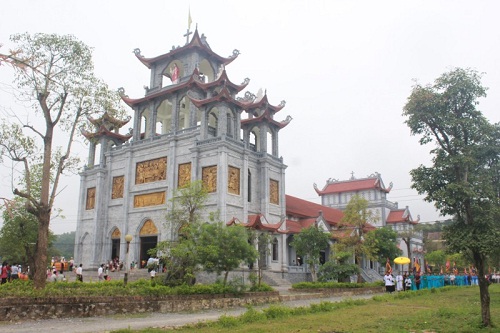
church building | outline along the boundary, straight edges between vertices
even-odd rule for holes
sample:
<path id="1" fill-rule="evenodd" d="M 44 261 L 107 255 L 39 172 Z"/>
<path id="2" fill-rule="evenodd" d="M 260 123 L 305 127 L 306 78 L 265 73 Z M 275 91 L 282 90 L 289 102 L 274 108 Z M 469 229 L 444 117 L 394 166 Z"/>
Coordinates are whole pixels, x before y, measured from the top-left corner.
<path id="1" fill-rule="evenodd" d="M 235 83 L 226 70 L 240 55 L 236 49 L 227 58 L 212 51 L 205 36 L 196 29 L 191 39 L 188 31 L 185 45 L 174 47 L 166 53 L 153 57 L 145 57 L 138 48 L 134 50 L 135 58 L 150 71 L 150 80 L 143 97 L 134 98 L 127 95 L 122 87 L 119 91 L 123 100 L 133 113 L 133 117 L 121 121 L 105 113 L 98 119 L 89 119 L 95 130 L 82 132 L 89 142 L 88 162 L 81 174 L 75 247 L 75 263 L 83 265 L 84 269 L 97 269 L 101 264 L 117 258 L 123 262 L 145 263 L 149 257 L 148 251 L 162 241 L 174 241 L 178 231 L 165 223 L 170 201 L 176 190 L 194 181 L 201 181 L 209 193 L 204 209 L 207 214 L 218 211 L 220 220 L 228 225 L 239 224 L 271 236 L 268 254 L 260 258 L 268 279 L 275 279 L 276 284 L 282 284 L 284 280 L 296 282 L 308 280 L 308 269 L 304 261 L 291 245 L 295 235 L 305 228 L 315 226 L 330 234 L 331 244 L 335 242 L 342 212 L 352 195 L 358 194 L 369 200 L 371 209 L 380 217 L 379 223 L 369 228 L 391 225 L 396 230 L 411 229 L 418 221 L 413 220 L 407 208 L 402 210 L 385 198 L 392 186 L 385 188 L 379 173 L 363 179 L 344 181 L 329 181 L 321 191 L 315 186 L 323 204 L 317 204 L 285 194 L 285 171 L 287 167 L 279 153 L 279 134 L 292 120 L 290 116 L 280 116 L 286 102 L 271 104 L 266 93 L 245 91 L 250 81 L 247 77 L 240 83 Z M 418 238 L 412 239 L 411 251 L 422 250 L 422 242 Z M 321 261 L 328 261 L 330 247 L 321 252 Z M 132 127 L 125 134 L 119 131 L 127 124 Z M 367 268 L 375 270 L 374 263 L 367 263 Z"/>
<path id="2" fill-rule="evenodd" d="M 147 251 L 163 240 L 172 240 L 177 231 L 165 227 L 166 210 L 175 190 L 193 181 L 202 180 L 209 193 L 206 212 L 219 212 L 221 220 L 227 222 L 258 223 L 274 226 L 276 255 L 268 260 L 269 269 L 282 272 L 287 264 L 287 245 L 284 231 L 286 227 L 285 172 L 286 166 L 279 154 L 279 131 L 290 123 L 291 117 L 278 117 L 286 102 L 271 104 L 266 93 L 241 92 L 249 85 L 249 78 L 236 84 L 226 70 L 240 55 L 236 49 L 228 57 L 220 56 L 211 49 L 205 36 L 196 30 L 184 46 L 174 47 L 166 53 L 153 57 L 145 57 L 138 48 L 134 51 L 136 59 L 150 71 L 150 82 L 143 97 L 135 98 L 127 96 L 124 89 L 119 89 L 123 100 L 133 111 L 132 119 L 120 120 L 105 114 L 99 119 L 89 119 L 96 130 L 83 133 L 89 142 L 89 160 L 81 175 L 78 218 L 75 245 L 75 262 L 83 264 L 85 269 L 93 269 L 115 257 L 125 261 L 126 246 L 125 235 L 132 235 L 128 259 L 140 263 L 149 258 Z M 131 121 L 132 127 L 128 133 L 120 135 L 120 129 Z"/>

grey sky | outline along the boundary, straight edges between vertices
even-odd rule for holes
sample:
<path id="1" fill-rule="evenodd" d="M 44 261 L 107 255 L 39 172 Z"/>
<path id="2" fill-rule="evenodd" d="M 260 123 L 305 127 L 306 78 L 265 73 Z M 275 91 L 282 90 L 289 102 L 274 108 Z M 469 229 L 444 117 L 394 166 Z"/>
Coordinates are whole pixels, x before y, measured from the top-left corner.
<path id="1" fill-rule="evenodd" d="M 280 154 L 288 166 L 286 180 L 286 193 L 319 203 L 312 183 L 322 188 L 328 178 L 348 179 L 353 171 L 355 177 L 362 178 L 376 171 L 382 174 L 385 184 L 395 183 L 388 199 L 398 202 L 400 207 L 410 206 L 413 217 L 420 215 L 423 222 L 432 221 L 440 218 L 435 209 L 412 190 L 409 171 L 422 163 L 429 164 L 429 147 L 420 147 L 416 136 L 412 138 L 401 114 L 415 78 L 421 83 L 430 83 L 442 73 L 454 67 L 469 67 L 485 73 L 482 83 L 489 88 L 488 97 L 480 102 L 479 108 L 491 122 L 499 122 L 500 88 L 500 25 L 498 17 L 500 4 L 495 1 L 339 1 L 335 0 L 313 1 L 181 1 L 19 1 L 3 2 L 0 14 L 0 43 L 6 45 L 1 49 L 4 53 L 10 46 L 9 36 L 17 32 L 72 34 L 93 48 L 96 73 L 114 89 L 124 87 L 128 96 L 137 98 L 144 95 L 143 85 L 149 85 L 149 70 L 135 58 L 132 50 L 138 46 L 145 57 L 152 57 L 168 52 L 173 46 L 184 45 L 189 6 L 194 28 L 205 34 L 212 49 L 221 56 L 229 56 L 235 48 L 242 54 L 226 68 L 231 81 L 239 84 L 248 76 L 251 80 L 247 90 L 256 93 L 260 88 L 266 89 L 270 102 L 276 105 L 286 99 L 286 107 L 276 115 L 277 121 L 292 115 L 293 122 L 280 132 Z M 66 187 L 56 202 L 56 206 L 63 208 L 66 220 L 53 221 L 52 228 L 56 233 L 71 231 L 76 228 L 77 198 L 79 175 L 65 180 Z M 9 95 L 10 68 L 0 66 L 0 118 L 5 114 L 5 108 L 23 112 Z M 4 165 L 0 170 L 0 196 L 11 197 L 11 177 Z M 82 143 L 76 147 L 79 154 L 86 160 L 87 149 Z"/>

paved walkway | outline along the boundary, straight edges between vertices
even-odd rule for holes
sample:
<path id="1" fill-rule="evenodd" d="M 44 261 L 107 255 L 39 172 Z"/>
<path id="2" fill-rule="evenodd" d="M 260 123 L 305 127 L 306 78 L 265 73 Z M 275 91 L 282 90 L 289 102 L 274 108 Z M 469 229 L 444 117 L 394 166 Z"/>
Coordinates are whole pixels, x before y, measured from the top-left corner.
<path id="1" fill-rule="evenodd" d="M 39 332 L 62 333 L 72 332 L 73 333 L 101 333 L 121 329 L 142 329 L 150 327 L 161 328 L 171 328 L 199 322 L 216 320 L 222 315 L 238 316 L 246 311 L 246 308 L 238 307 L 239 308 L 222 309 L 202 311 L 191 313 L 159 313 L 135 314 L 128 317 L 122 316 L 109 316 L 103 317 L 51 319 L 32 321 L 25 321 L 17 323 L 0 323 L 0 332 L 5 333 L 28 333 Z M 292 300 L 281 303 L 291 307 L 306 306 L 323 301 L 338 302 L 348 298 L 353 299 L 371 299 L 375 294 L 361 295 L 349 297 L 340 297 L 320 298 L 301 300 Z M 254 307 L 260 309 L 270 306 L 268 305 Z M 276 288 L 282 293 L 287 293 L 287 291 Z"/>

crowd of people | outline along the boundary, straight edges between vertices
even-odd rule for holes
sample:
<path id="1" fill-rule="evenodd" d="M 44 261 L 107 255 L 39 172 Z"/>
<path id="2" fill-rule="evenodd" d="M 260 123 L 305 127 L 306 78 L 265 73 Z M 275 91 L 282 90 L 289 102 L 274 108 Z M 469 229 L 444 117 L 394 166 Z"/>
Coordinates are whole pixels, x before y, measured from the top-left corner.
<path id="1" fill-rule="evenodd" d="M 22 266 L 14 262 L 11 266 L 7 261 L 4 261 L 0 266 L 0 274 L 1 284 L 8 283 L 6 282 L 11 282 L 18 279 L 25 280 L 29 279 L 28 278 L 29 268 L 29 266 L 28 266 L 25 271 Z"/>
<path id="2" fill-rule="evenodd" d="M 388 292 L 413 290 L 439 288 L 450 285 L 451 286 L 465 286 L 478 285 L 478 277 L 472 269 L 469 273 L 458 274 L 456 276 L 454 272 L 442 274 L 437 274 L 414 272 L 409 273 L 407 272 L 400 272 L 394 277 L 391 270 L 387 270 L 383 278 L 387 293 Z M 492 283 L 500 283 L 500 274 L 496 273 L 492 273 L 485 276 L 486 279 Z"/>

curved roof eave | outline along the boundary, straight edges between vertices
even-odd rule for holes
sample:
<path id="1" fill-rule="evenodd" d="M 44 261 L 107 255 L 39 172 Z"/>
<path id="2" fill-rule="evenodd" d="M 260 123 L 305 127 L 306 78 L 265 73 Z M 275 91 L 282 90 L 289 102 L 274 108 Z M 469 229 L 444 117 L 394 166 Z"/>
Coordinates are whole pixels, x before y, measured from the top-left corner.
<path id="1" fill-rule="evenodd" d="M 271 118 L 268 112 L 267 111 L 262 114 L 262 115 L 258 117 L 241 120 L 241 124 L 243 125 L 255 123 L 262 121 L 267 121 L 268 123 L 273 125 L 281 129 L 285 127 L 289 124 L 289 121 L 283 121 L 279 122 Z"/>
<path id="2" fill-rule="evenodd" d="M 237 93 L 243 90 L 249 83 L 249 79 L 245 79 L 245 81 L 244 82 L 240 84 L 236 84 L 234 83 L 228 78 L 226 70 L 224 69 L 220 76 L 215 80 L 211 82 L 207 83 L 202 83 L 202 86 L 208 88 L 220 85 L 222 82 L 235 90 Z"/>
<path id="3" fill-rule="evenodd" d="M 195 106 L 199 108 L 220 102 L 228 102 L 242 109 L 244 108 L 244 105 L 240 102 L 236 100 L 231 96 L 227 87 L 224 87 L 220 92 L 219 94 L 210 98 L 202 100 L 196 99 L 189 96 L 188 96 Z"/>
<path id="4" fill-rule="evenodd" d="M 154 93 L 137 99 L 129 98 L 128 96 L 124 95 L 121 96 L 122 100 L 128 105 L 132 107 L 143 102 L 174 92 L 185 88 L 191 86 L 195 85 L 201 89 L 203 89 L 203 83 L 195 78 L 199 72 L 195 69 L 189 80 L 176 84 L 169 85 Z"/>
<path id="5" fill-rule="evenodd" d="M 238 57 L 239 53 L 235 49 L 232 56 L 228 57 L 223 57 L 217 54 L 210 49 L 201 39 L 198 33 L 198 30 L 196 29 L 192 38 L 190 42 L 183 46 L 173 49 L 167 53 L 151 58 L 147 58 L 141 55 L 140 52 L 134 52 L 137 58 L 146 66 L 151 69 L 152 65 L 160 61 L 170 58 L 174 58 L 180 54 L 187 52 L 191 50 L 196 49 L 208 55 L 208 57 L 213 58 L 224 65 L 228 65 Z"/>
<path id="6" fill-rule="evenodd" d="M 280 102 L 281 103 L 277 106 L 270 104 L 268 100 L 267 93 L 258 101 L 253 103 L 251 103 L 245 108 L 249 111 L 253 110 L 254 109 L 262 108 L 262 106 L 264 106 L 269 109 L 275 113 L 278 112 L 285 107 L 286 102 L 284 100 Z"/>

